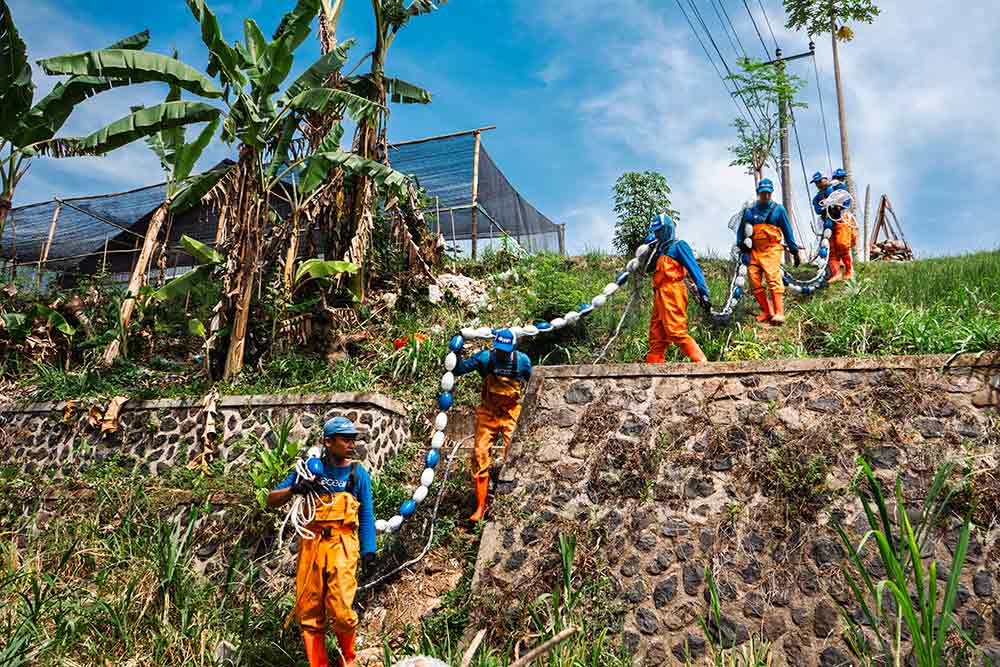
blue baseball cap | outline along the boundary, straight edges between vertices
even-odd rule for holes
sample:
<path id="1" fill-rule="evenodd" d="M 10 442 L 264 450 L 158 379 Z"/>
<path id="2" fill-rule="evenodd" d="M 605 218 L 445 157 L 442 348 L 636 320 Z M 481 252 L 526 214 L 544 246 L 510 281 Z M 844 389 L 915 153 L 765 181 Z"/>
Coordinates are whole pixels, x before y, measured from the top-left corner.
<path id="1" fill-rule="evenodd" d="M 344 417 L 335 417 L 325 422 L 323 431 L 325 437 L 333 437 L 338 435 L 350 437 L 356 437 L 360 434 L 351 420 Z"/>
<path id="2" fill-rule="evenodd" d="M 843 168 L 839 168 L 833 172 L 833 178 L 838 179 L 843 179 L 847 178 L 847 173 Z"/>
<path id="3" fill-rule="evenodd" d="M 509 353 L 514 351 L 516 347 L 516 338 L 513 332 L 509 329 L 501 329 L 496 333 L 493 346 L 495 350 L 503 351 Z"/>
<path id="4" fill-rule="evenodd" d="M 773 193 L 774 189 L 773 182 L 769 179 L 763 179 L 758 183 L 757 190 L 757 194 L 764 192 Z"/>
<path id="5" fill-rule="evenodd" d="M 816 172 L 813 176 L 810 182 L 812 184 L 817 184 L 826 177 L 820 172 Z"/>

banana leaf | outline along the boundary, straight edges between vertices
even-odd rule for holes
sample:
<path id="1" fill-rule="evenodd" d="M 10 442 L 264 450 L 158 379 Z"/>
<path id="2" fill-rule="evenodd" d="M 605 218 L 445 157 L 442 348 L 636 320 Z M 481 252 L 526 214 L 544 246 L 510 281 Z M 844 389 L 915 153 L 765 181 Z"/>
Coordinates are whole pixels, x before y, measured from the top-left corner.
<path id="1" fill-rule="evenodd" d="M 31 78 L 31 67 L 28 61 L 26 45 L 19 34 L 10 9 L 6 0 L 0 0 L 0 136 L 9 137 L 17 126 L 21 117 L 28 111 L 32 104 L 34 89 Z"/>
<path id="2" fill-rule="evenodd" d="M 188 179 L 178 190 L 172 199 L 168 207 L 171 213 L 179 214 L 191 209 L 201 201 L 230 171 L 234 165 L 210 171 Z"/>
<path id="3" fill-rule="evenodd" d="M 186 180 L 192 172 L 196 163 L 213 138 L 219 126 L 220 120 L 217 115 L 199 134 L 195 141 L 191 143 L 185 143 L 176 150 L 174 164 L 174 179 L 179 180 Z"/>
<path id="4" fill-rule="evenodd" d="M 204 283 L 210 281 L 215 267 L 208 265 L 204 265 L 170 280 L 153 293 L 152 297 L 159 302 L 185 297 L 191 290 Z"/>
<path id="5" fill-rule="evenodd" d="M 296 6 L 283 17 L 274 35 L 275 42 L 283 41 L 292 53 L 305 41 L 311 31 L 311 23 L 318 16 L 321 6 L 321 0 L 298 0 Z"/>
<path id="6" fill-rule="evenodd" d="M 206 70 L 209 76 L 215 76 L 222 72 L 224 82 L 236 87 L 242 87 L 245 83 L 245 79 L 240 73 L 238 65 L 238 56 L 235 50 L 229 46 L 222 34 L 218 19 L 203 0 L 186 0 L 194 19 L 200 23 L 202 40 L 209 51 L 209 62 Z"/>
<path id="7" fill-rule="evenodd" d="M 344 90 L 331 88 L 313 88 L 299 94 L 288 102 L 289 107 L 298 111 L 316 113 L 331 113 L 336 110 L 345 109 L 356 119 L 373 114 L 377 110 L 383 108 L 378 103 Z"/>
<path id="8" fill-rule="evenodd" d="M 304 192 L 308 193 L 313 191 L 326 180 L 332 165 L 326 160 L 313 158 L 308 161 L 302 175 L 300 186 Z M 336 122 L 316 148 L 314 154 L 340 152 L 340 144 L 344 134 L 344 129 L 340 123 Z"/>
<path id="9" fill-rule="evenodd" d="M 120 119 L 84 138 L 53 139 L 38 145 L 37 149 L 40 153 L 60 158 L 87 155 L 100 155 L 165 129 L 194 123 L 213 121 L 219 117 L 221 111 L 205 103 L 183 101 L 166 103 L 139 110 L 124 118 Z"/>
<path id="10" fill-rule="evenodd" d="M 415 85 L 397 78 L 386 77 L 383 79 L 387 95 L 391 96 L 391 101 L 395 103 L 412 104 L 429 104 L 432 100 L 432 94 L 428 91 Z"/>
<path id="11" fill-rule="evenodd" d="M 93 76 L 106 78 L 127 79 L 132 82 L 164 82 L 203 97 L 220 98 L 224 95 L 213 80 L 186 64 L 167 56 L 148 52 L 123 49 L 102 49 L 65 55 L 41 60 L 39 64 L 45 73 L 51 75 Z"/>
<path id="12" fill-rule="evenodd" d="M 284 106 L 301 93 L 311 89 L 323 87 L 330 75 L 340 70 L 346 62 L 348 52 L 357 40 L 349 39 L 339 44 L 332 52 L 322 56 L 291 84 L 278 101 L 278 106 Z"/>
<path id="13" fill-rule="evenodd" d="M 50 139 L 61 129 L 70 115 L 79 104 L 93 96 L 119 86 L 129 85 L 130 81 L 123 79 L 111 79 L 88 76 L 75 76 L 64 82 L 57 83 L 49 94 L 36 103 L 20 121 L 15 141 L 19 146 L 26 147 L 38 142 Z M 118 41 L 107 48 L 112 49 L 141 50 L 147 46 L 150 38 L 149 31 L 144 31 Z"/>
<path id="14" fill-rule="evenodd" d="M 339 167 L 349 174 L 354 175 L 364 175 L 372 179 L 378 186 L 388 189 L 401 198 L 407 198 L 407 176 L 380 163 L 362 157 L 354 153 L 339 151 L 334 152 L 316 153 L 308 160 L 307 165 L 317 160 L 321 164 L 316 170 L 317 177 L 322 174 L 318 182 L 302 183 L 301 187 L 302 193 L 306 195 L 321 184 L 329 170 L 335 166 Z"/>
<path id="15" fill-rule="evenodd" d="M 436 0 L 436 4 L 434 0 L 414 0 L 411 5 L 407 8 L 408 13 L 413 16 L 417 16 L 430 13 L 438 9 L 437 5 L 442 5 L 447 4 L 448 0 Z"/>
<path id="16" fill-rule="evenodd" d="M 315 279 L 319 279 L 346 273 L 351 274 L 357 273 L 360 267 L 356 264 L 350 262 L 338 260 L 322 260 L 318 258 L 313 258 L 303 262 L 299 267 L 294 278 L 294 284 L 298 285 L 304 278 Z"/>
<path id="17" fill-rule="evenodd" d="M 199 264 L 206 265 L 219 265 L 225 262 L 225 257 L 213 248 L 184 234 L 180 240 L 180 244 L 190 256 L 194 258 Z"/>

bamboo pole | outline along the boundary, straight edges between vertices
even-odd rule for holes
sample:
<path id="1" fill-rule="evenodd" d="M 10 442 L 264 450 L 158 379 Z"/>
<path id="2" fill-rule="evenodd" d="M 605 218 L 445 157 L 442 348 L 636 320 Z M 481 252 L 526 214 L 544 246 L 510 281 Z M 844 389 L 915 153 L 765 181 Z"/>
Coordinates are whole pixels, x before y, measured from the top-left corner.
<path id="1" fill-rule="evenodd" d="M 477 257 L 478 225 L 478 212 L 479 168 L 481 141 L 481 136 L 479 131 L 475 131 L 475 140 L 473 164 L 472 199 L 471 203 L 472 207 L 471 212 L 471 256 L 474 261 Z"/>
<path id="2" fill-rule="evenodd" d="M 868 262 L 870 259 L 870 241 L 869 237 L 870 225 L 870 217 L 871 211 L 870 207 L 871 199 L 871 188 L 870 183 L 866 188 L 863 228 L 863 246 L 861 256 L 862 262 Z"/>
<path id="3" fill-rule="evenodd" d="M 42 278 L 42 273 L 52 245 L 54 234 L 61 211 L 61 204 L 57 202 L 49 228 L 46 242 L 39 262 L 36 268 L 37 284 L 39 289 L 41 288 Z"/>
<path id="4" fill-rule="evenodd" d="M 568 639 L 578 631 L 578 628 L 572 626 L 565 629 L 549 640 L 532 650 L 510 665 L 510 667 L 526 667 L 534 660 L 545 655 L 551 651 L 557 646 Z"/>
<path id="5" fill-rule="evenodd" d="M 496 129 L 495 125 L 475 129 L 441 135 L 394 143 L 389 145 L 390 149 L 401 146 L 405 146 L 452 138 L 473 134 L 477 134 Z"/>
<path id="6" fill-rule="evenodd" d="M 168 204 L 164 203 L 154 211 L 147 228 L 143 243 L 142 248 L 135 261 L 127 290 L 127 295 L 121 306 L 120 317 L 119 336 L 109 342 L 102 359 L 104 365 L 110 366 L 119 355 L 122 342 L 121 338 L 126 334 L 139 292 L 146 281 L 149 260 L 155 247 L 161 229 L 168 213 Z"/>

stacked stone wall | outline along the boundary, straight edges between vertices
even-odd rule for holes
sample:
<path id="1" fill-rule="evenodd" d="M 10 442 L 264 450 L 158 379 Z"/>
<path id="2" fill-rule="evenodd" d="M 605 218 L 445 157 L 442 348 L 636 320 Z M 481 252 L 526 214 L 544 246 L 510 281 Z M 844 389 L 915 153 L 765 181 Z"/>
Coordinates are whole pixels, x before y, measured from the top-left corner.
<path id="1" fill-rule="evenodd" d="M 958 595 L 958 619 L 989 656 L 1000 659 L 1000 483 L 996 474 L 1000 451 L 1000 356 L 816 360 L 784 363 L 540 368 L 533 379 L 509 459 L 499 475 L 493 518 L 484 531 L 474 584 L 482 623 L 500 624 L 517 637 L 525 605 L 553 588 L 561 577 L 556 535 L 570 531 L 577 535 L 577 578 L 598 586 L 588 610 L 609 622 L 639 665 L 682 665 L 687 654 L 698 664 L 709 648 L 699 620 L 707 617 L 706 565 L 716 574 L 723 621 L 709 632 L 741 646 L 753 635 L 771 642 L 775 665 L 832 667 L 857 664 L 844 640 L 841 607 L 859 614 L 841 571 L 846 553 L 833 527 L 839 521 L 856 544 L 868 527 L 857 494 L 857 457 L 864 455 L 889 493 L 899 479 L 908 508 L 920 505 L 937 470 L 948 461 L 970 477 L 932 538 L 925 562 L 938 561 L 944 578 L 958 539 L 961 513 L 973 511 L 973 533 Z M 881 569 L 871 547 L 864 554 L 874 573 Z"/>
<path id="2" fill-rule="evenodd" d="M 126 402 L 122 407 L 114 430 L 104 432 L 88 416 L 92 408 L 99 415 L 106 413 L 108 402 L 48 403 L 0 406 L 0 465 L 16 466 L 24 470 L 46 469 L 66 475 L 112 459 L 125 468 L 136 469 L 155 475 L 173 466 L 185 464 L 203 452 L 209 420 L 200 400 L 157 400 L 142 402 Z M 211 421 L 216 435 L 212 440 L 213 458 L 223 463 L 225 470 L 251 463 L 255 456 L 252 436 L 263 438 L 286 419 L 291 419 L 291 438 L 318 442 L 323 421 L 335 416 L 346 416 L 360 426 L 359 457 L 372 471 L 377 470 L 409 439 L 409 424 L 404 405 L 385 396 L 370 394 L 334 394 L 328 395 L 230 396 L 219 398 Z"/>

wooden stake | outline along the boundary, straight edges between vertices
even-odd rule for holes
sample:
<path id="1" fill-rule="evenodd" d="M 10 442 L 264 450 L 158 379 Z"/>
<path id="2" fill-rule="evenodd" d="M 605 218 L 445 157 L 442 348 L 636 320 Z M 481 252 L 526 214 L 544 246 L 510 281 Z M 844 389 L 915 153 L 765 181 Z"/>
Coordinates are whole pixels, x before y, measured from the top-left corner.
<path id="1" fill-rule="evenodd" d="M 486 634 L 486 629 L 484 628 L 477 633 L 470 645 L 463 655 L 461 667 L 469 667 L 475 654 L 483 640 Z"/>
<path id="2" fill-rule="evenodd" d="M 549 653 L 557 646 L 569 638 L 577 632 L 578 628 L 570 626 L 549 640 L 532 650 L 510 665 L 510 667 L 527 667 L 532 661 Z"/>
<path id="3" fill-rule="evenodd" d="M 42 281 L 42 273 L 51 248 L 57 223 L 61 210 L 61 203 L 57 202 L 50 225 L 47 238 L 41 258 L 36 268 L 37 284 L 40 290 Z"/>
<path id="4" fill-rule="evenodd" d="M 565 235 L 566 227 L 565 223 L 558 225 L 558 236 L 559 250 L 560 256 L 566 256 L 565 239 Z"/>
<path id="5" fill-rule="evenodd" d="M 481 141 L 481 135 L 479 131 L 474 132 L 475 140 L 473 170 L 471 222 L 471 256 L 474 261 L 477 256 L 478 226 L 478 214 L 479 168 Z"/>
<path id="6" fill-rule="evenodd" d="M 113 363 L 119 354 L 121 345 L 121 338 L 127 331 L 139 291 L 146 282 L 148 264 L 163 224 L 167 217 L 168 206 L 165 202 L 158 208 L 153 213 L 146 231 L 142 248 L 135 262 L 127 290 L 127 295 L 121 306 L 119 336 L 109 342 L 102 359 L 103 364 L 109 366 Z"/>

